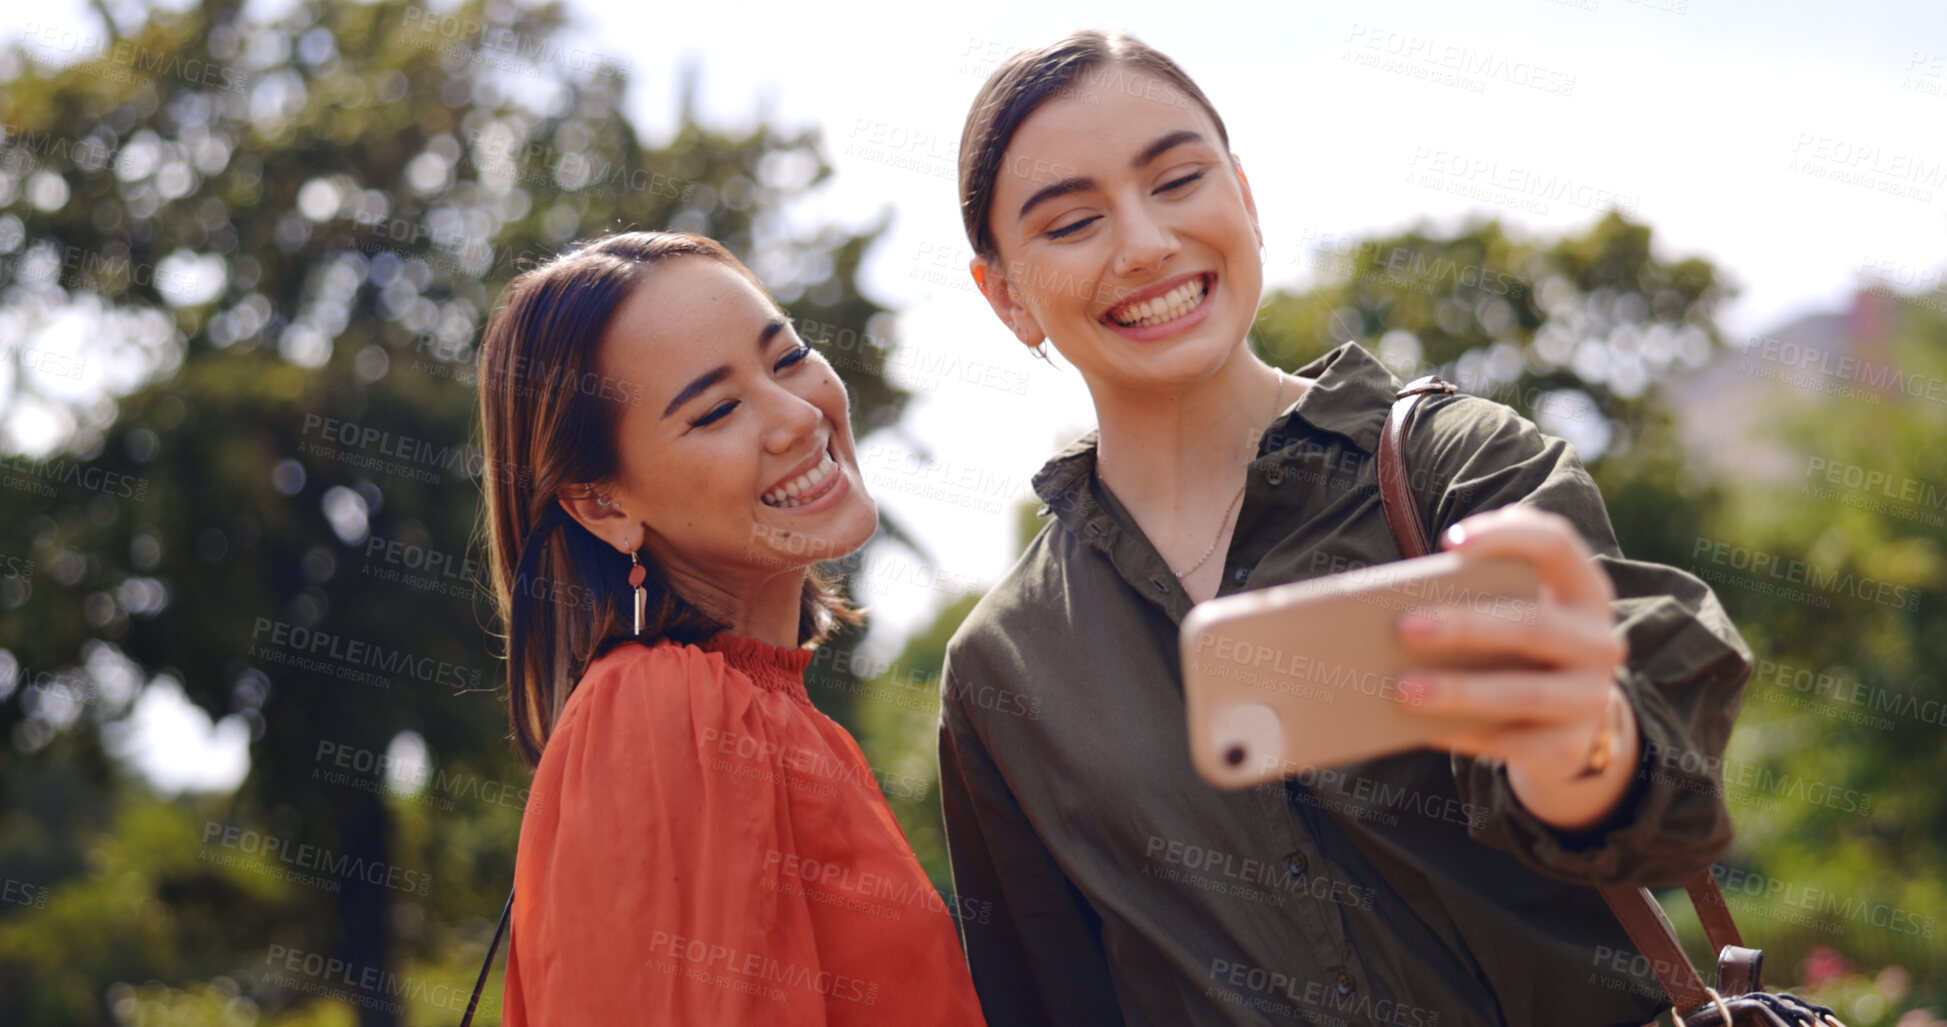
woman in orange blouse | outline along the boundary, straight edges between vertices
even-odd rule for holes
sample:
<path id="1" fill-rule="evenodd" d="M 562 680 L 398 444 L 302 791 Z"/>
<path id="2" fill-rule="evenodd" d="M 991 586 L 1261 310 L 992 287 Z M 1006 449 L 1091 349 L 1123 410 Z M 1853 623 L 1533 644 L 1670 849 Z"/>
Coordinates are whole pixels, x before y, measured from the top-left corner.
<path id="1" fill-rule="evenodd" d="M 536 771 L 517 850 L 504 1025 L 977 1025 L 983 1021 L 949 913 L 921 869 L 853 738 L 809 703 L 801 675 L 833 621 L 857 619 L 812 564 L 855 551 L 876 530 L 877 514 L 858 473 L 844 387 L 749 272 L 716 242 L 692 235 L 628 232 L 585 247 L 514 279 L 484 334 L 480 379 L 493 581 L 507 630 L 512 737 Z"/>

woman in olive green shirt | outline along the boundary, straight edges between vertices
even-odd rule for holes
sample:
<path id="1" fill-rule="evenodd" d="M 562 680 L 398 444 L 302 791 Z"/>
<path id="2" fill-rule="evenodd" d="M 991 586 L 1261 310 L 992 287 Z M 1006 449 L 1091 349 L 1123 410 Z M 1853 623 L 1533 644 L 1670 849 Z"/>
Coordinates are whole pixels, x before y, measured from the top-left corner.
<path id="1" fill-rule="evenodd" d="M 1454 612 L 1442 622 L 1402 620 L 1402 642 L 1429 657 L 1482 651 L 1542 669 L 1411 673 L 1400 687 L 1426 713 L 1489 715 L 1496 727 L 1442 737 L 1431 747 L 1230 794 L 1205 785 L 1189 764 L 1177 647 L 1179 621 L 1201 599 L 1401 558 L 1380 506 L 1373 456 L 1398 380 L 1349 342 L 1288 376 L 1258 359 L 1245 343 L 1262 285 L 1261 237 L 1249 185 L 1215 109 L 1172 61 L 1131 39 L 1084 32 L 1003 63 L 974 102 L 961 143 L 961 201 L 981 292 L 1023 345 L 1051 341 L 1088 383 L 1100 427 L 1052 459 L 1033 482 L 1054 518 L 954 636 L 943 683 L 941 785 L 957 892 L 994 910 L 961 930 L 988 1019 L 1007 1024 L 1348 1022 L 1440 1027 L 1456 1024 L 1643 1023 L 1666 1002 L 1593 886 L 1678 883 L 1724 852 L 1733 829 L 1714 774 L 1751 658 L 1706 585 L 1679 570 L 1622 558 L 1599 493 L 1570 448 L 1498 403 L 1457 395 L 1423 401 L 1407 451 L 1422 516 L 1451 549 L 1531 560 L 1549 591 L 1531 625 Z"/>

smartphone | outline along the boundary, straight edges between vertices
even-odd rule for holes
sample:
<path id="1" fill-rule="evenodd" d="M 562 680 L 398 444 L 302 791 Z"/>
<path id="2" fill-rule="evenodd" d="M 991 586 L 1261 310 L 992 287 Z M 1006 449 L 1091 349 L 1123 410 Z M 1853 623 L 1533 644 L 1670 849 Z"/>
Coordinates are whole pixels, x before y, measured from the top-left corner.
<path id="1" fill-rule="evenodd" d="M 1513 558 L 1469 558 L 1443 552 L 1210 600 L 1195 606 L 1182 622 L 1180 639 L 1190 747 L 1197 771 L 1215 786 L 1235 789 L 1328 766 L 1342 765 L 1410 749 L 1446 733 L 1484 726 L 1497 718 L 1431 716 L 1404 707 L 1400 699 L 1398 675 L 1413 668 L 1511 665 L 1507 657 L 1431 660 L 1410 656 L 1397 642 L 1396 620 L 1410 610 L 1425 609 L 1440 617 L 1462 608 L 1532 624 L 1540 587 L 1531 563 Z"/>

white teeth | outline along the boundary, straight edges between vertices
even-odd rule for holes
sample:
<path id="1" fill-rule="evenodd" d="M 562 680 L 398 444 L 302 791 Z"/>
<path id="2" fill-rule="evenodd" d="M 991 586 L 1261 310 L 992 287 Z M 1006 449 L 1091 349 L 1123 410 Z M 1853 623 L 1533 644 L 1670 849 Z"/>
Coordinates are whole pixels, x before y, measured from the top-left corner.
<path id="1" fill-rule="evenodd" d="M 1124 327 L 1146 327 L 1171 321 L 1188 313 L 1201 303 L 1206 292 L 1205 278 L 1199 277 L 1181 285 L 1162 296 L 1116 308 L 1109 313 L 1110 321 Z"/>
<path id="2" fill-rule="evenodd" d="M 822 456 L 819 464 L 810 471 L 762 496 L 761 501 L 770 506 L 788 509 L 804 504 L 798 497 L 814 491 L 837 466 L 828 449 Z"/>

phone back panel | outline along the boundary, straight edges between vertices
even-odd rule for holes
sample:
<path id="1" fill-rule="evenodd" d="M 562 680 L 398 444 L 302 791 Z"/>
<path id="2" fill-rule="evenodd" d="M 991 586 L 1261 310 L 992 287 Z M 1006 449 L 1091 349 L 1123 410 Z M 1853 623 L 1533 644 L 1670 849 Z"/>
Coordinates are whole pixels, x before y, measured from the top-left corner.
<path id="1" fill-rule="evenodd" d="M 1539 585 L 1531 564 L 1515 559 L 1467 559 L 1443 553 L 1210 600 L 1195 607 L 1180 626 L 1183 672 L 1192 758 L 1202 776 L 1219 787 L 1238 788 L 1320 767 L 1334 766 L 1410 749 L 1442 734 L 1485 725 L 1486 719 L 1433 717 L 1401 705 L 1398 675 L 1430 662 L 1409 657 L 1396 643 L 1396 620 L 1409 610 L 1467 607 L 1483 614 L 1531 621 Z M 1507 660 L 1442 660 L 1444 666 L 1489 665 Z"/>

